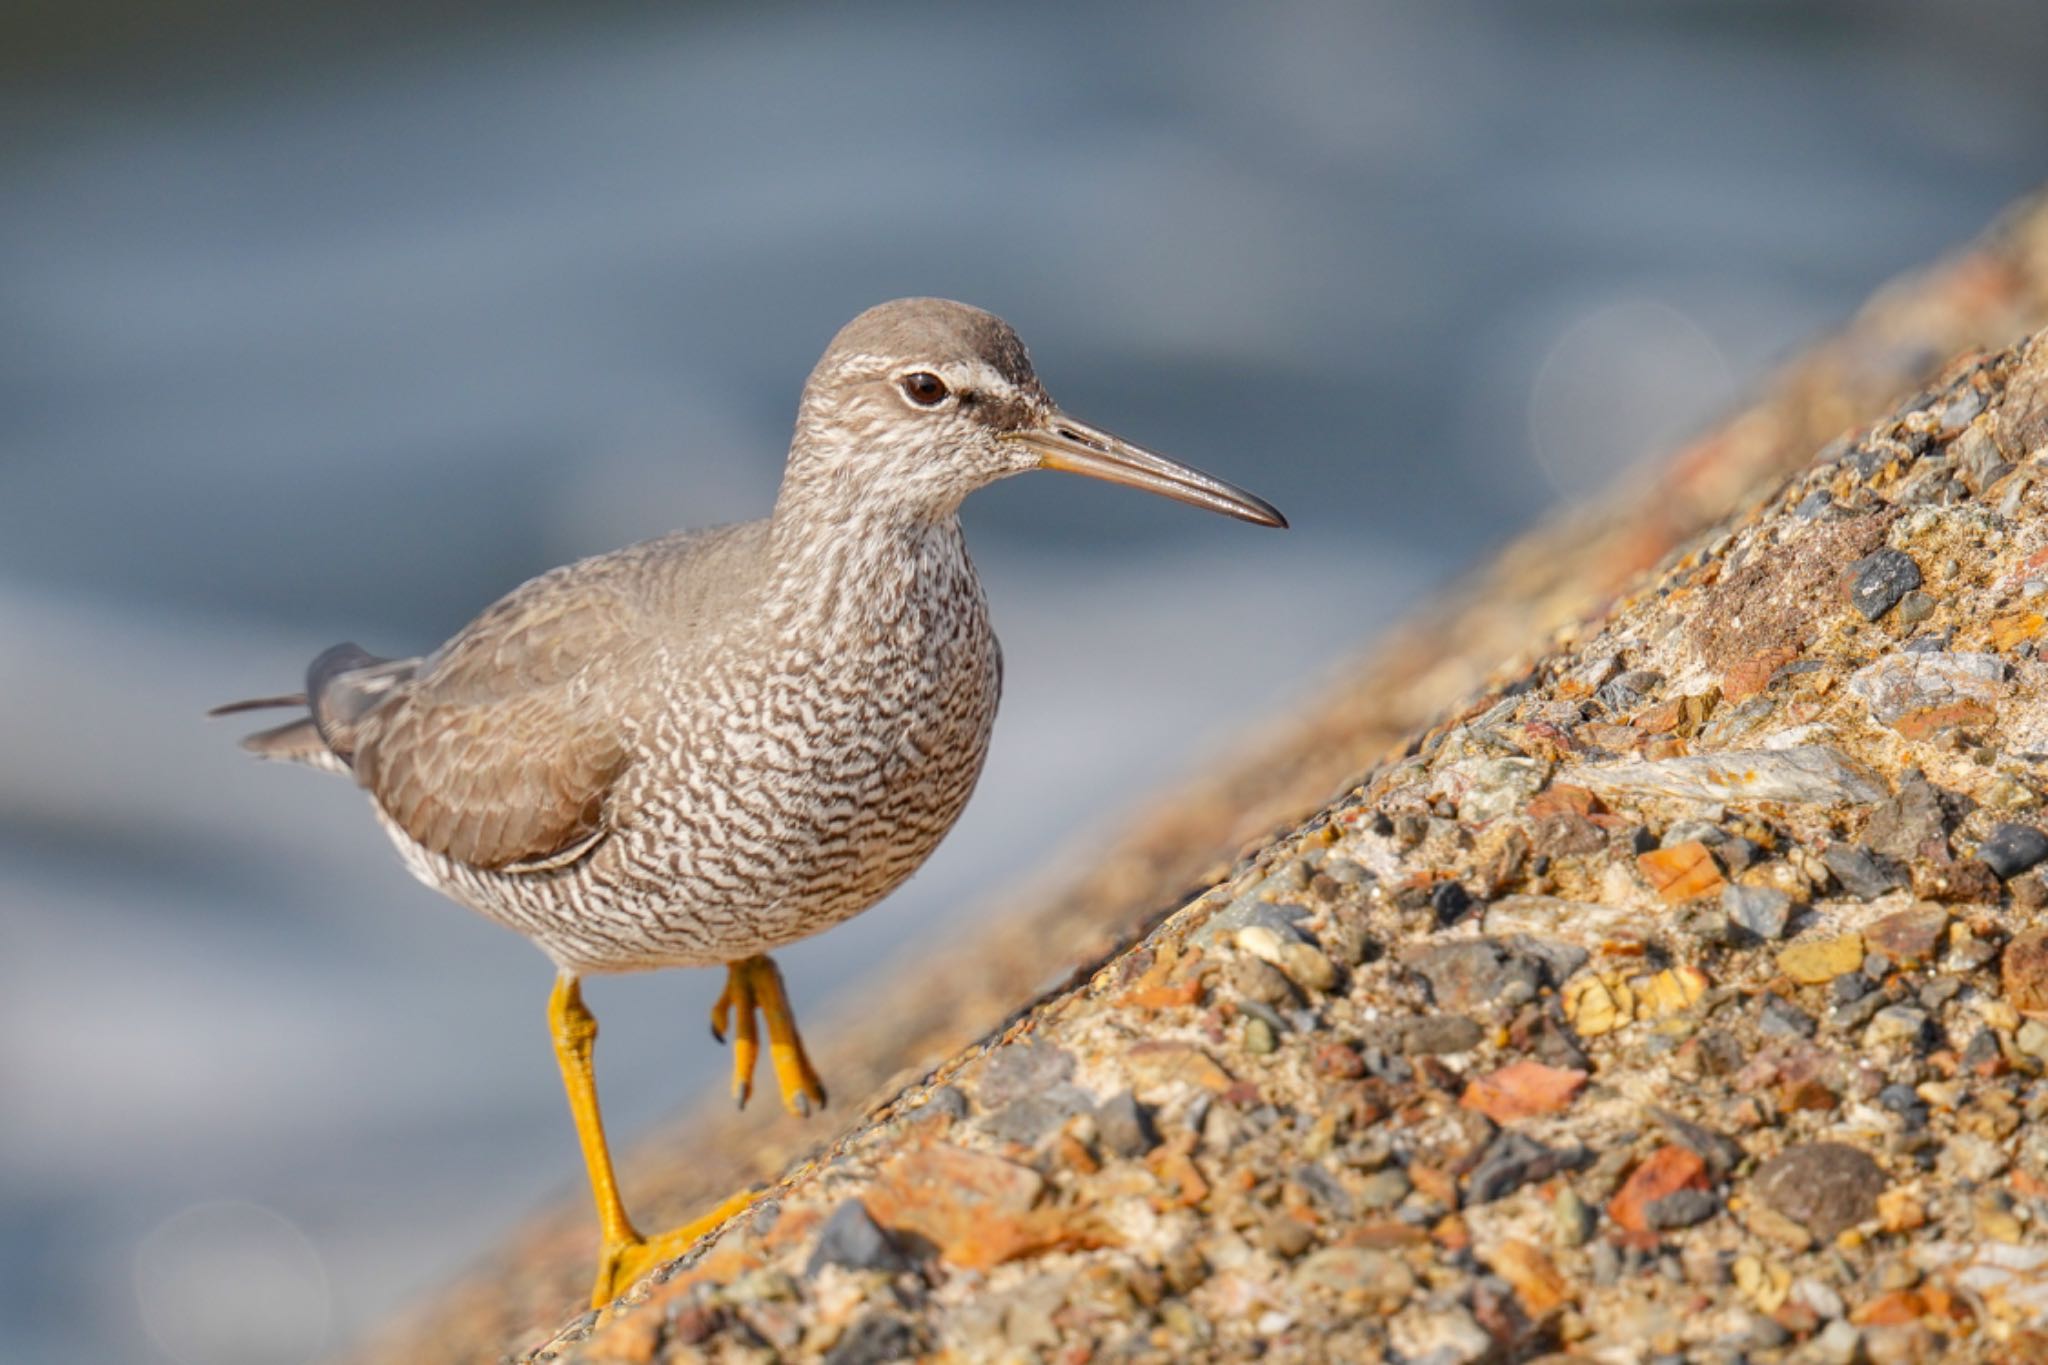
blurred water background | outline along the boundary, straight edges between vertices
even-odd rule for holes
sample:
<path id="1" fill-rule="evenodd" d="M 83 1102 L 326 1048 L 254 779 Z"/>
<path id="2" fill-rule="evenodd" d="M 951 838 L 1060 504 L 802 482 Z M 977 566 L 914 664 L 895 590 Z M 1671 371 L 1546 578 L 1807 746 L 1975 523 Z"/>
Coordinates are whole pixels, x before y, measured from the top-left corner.
<path id="1" fill-rule="evenodd" d="M 674 527 L 760 515 L 771 501 L 797 387 L 833 329 L 865 305 L 906 292 L 955 295 L 1009 316 L 1069 410 L 1249 485 L 1294 516 L 1284 537 L 1078 480 L 1026 478 L 977 497 L 966 514 L 1010 660 L 1005 712 L 979 797 L 939 856 L 884 908 L 782 956 L 807 1018 L 906 943 L 975 929 L 962 912 L 1287 698 L 1441 580 L 1542 510 L 1680 439 L 1887 276 L 1965 236 L 2048 172 L 2048 12 L 2032 5 L 1589 3 L 1034 6 L 509 5 L 83 1 L 8 7 L 0 57 L 0 1210 L 0 1355 L 71 1361 L 293 1362 L 345 1341 L 581 1175 L 541 1020 L 549 969 L 532 949 L 409 882 L 346 783 L 248 763 L 207 704 L 294 685 L 311 653 L 342 637 L 391 654 L 428 648 L 501 591 L 548 565 Z M 605 1099 L 617 1135 L 720 1090 L 728 1060 L 703 1028 L 717 979 L 702 971 L 595 983 Z"/>

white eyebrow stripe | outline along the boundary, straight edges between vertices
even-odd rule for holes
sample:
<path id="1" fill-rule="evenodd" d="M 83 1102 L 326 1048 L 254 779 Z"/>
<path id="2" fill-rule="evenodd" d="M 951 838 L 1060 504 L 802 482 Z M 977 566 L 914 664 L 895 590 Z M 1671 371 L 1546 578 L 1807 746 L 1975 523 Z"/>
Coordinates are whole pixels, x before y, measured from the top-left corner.
<path id="1" fill-rule="evenodd" d="M 1015 394 L 1016 386 L 998 370 L 984 362 L 976 361 L 962 370 L 964 383 L 955 387 L 965 387 L 981 391 L 1003 394 Z"/>

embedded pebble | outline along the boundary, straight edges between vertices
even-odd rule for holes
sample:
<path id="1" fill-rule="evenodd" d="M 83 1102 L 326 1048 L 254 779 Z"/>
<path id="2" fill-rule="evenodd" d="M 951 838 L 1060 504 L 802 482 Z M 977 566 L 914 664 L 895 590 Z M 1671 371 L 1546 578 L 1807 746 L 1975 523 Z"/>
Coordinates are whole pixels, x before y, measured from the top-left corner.
<path id="1" fill-rule="evenodd" d="M 1722 906 L 1729 919 L 1760 939 L 1767 941 L 1782 938 L 1789 922 L 1792 908 L 1791 896 L 1774 887 L 1730 884 L 1722 891 Z"/>
<path id="2" fill-rule="evenodd" d="M 1853 581 L 1850 593 L 1850 601 L 1866 619 L 1874 621 L 1888 611 L 1908 592 L 1920 586 L 1923 576 L 1912 557 L 1898 550 L 1888 548 L 1876 552 L 1850 566 Z"/>
<path id="3" fill-rule="evenodd" d="M 1900 651 L 1885 656 L 1853 673 L 1847 681 L 1848 692 L 1866 701 L 1873 719 L 1894 727 L 1915 714 L 1966 705 L 1988 707 L 2002 697 L 2006 666 L 2003 660 L 1992 654 Z"/>
<path id="4" fill-rule="evenodd" d="M 1472 1203 L 1486 1203 L 1503 1197 L 1524 1184 L 1546 1178 L 1564 1167 L 1566 1157 L 1562 1154 L 1518 1130 L 1503 1130 L 1483 1152 L 1467 1179 L 1467 1196 Z"/>
<path id="5" fill-rule="evenodd" d="M 2036 827 L 2011 823 L 2000 823 L 1979 847 L 1976 856 L 2003 881 L 2032 868 L 2048 858 L 2048 835 Z"/>
<path id="6" fill-rule="evenodd" d="M 911 1263 L 886 1232 L 873 1219 L 859 1199 L 847 1199 L 840 1204 L 826 1221 L 804 1271 L 806 1277 L 815 1277 L 824 1266 L 835 1265 L 852 1270 L 877 1270 L 893 1274 L 910 1268 Z"/>
<path id="7" fill-rule="evenodd" d="M 1241 956 L 1232 961 L 1227 970 L 1227 978 L 1231 986 L 1245 999 L 1273 1006 L 1292 1003 L 1296 998 L 1293 984 L 1279 968 L 1259 957 Z"/>
<path id="8" fill-rule="evenodd" d="M 921 1352 L 917 1335 L 903 1319 L 892 1314 L 872 1313 L 858 1321 L 823 1357 L 824 1365 L 884 1365 L 913 1358 Z"/>
<path id="9" fill-rule="evenodd" d="M 1881 1168 L 1863 1151 L 1840 1142 L 1816 1142 L 1791 1146 L 1763 1164 L 1749 1182 L 1751 1193 L 1766 1206 L 1824 1240 L 1876 1216 L 1878 1197 L 1889 1184 Z"/>
<path id="10" fill-rule="evenodd" d="M 1465 1308 L 1454 1307 L 1440 1311 L 1413 1311 L 1397 1315 L 1389 1326 L 1389 1336 L 1401 1359 L 1411 1365 L 1474 1365 L 1495 1355 L 1496 1343 Z"/>
<path id="11" fill-rule="evenodd" d="M 2014 936 L 2001 957 L 2001 983 L 2005 1000 L 2021 1014 L 2048 1018 L 2048 927 L 2027 930 Z"/>
<path id="12" fill-rule="evenodd" d="M 1662 796 L 1710 802 L 1774 801 L 1796 803 L 1876 803 L 1888 795 L 1883 783 L 1867 769 L 1845 758 L 1839 751 L 1821 744 L 1774 750 L 1734 750 L 1653 760 L 1632 760 L 1569 770 L 1561 777 L 1607 796 Z"/>
<path id="13" fill-rule="evenodd" d="M 1818 1026 L 1814 1018 L 1796 1005 L 1775 994 L 1766 994 L 1761 1003 L 1758 1021 L 1759 1028 L 1765 1035 L 1788 1038 L 1809 1038 L 1817 1032 Z"/>
<path id="14" fill-rule="evenodd" d="M 1405 1198 L 1413 1187 L 1406 1173 L 1398 1167 L 1387 1167 L 1365 1178 L 1359 1189 L 1358 1201 L 1365 1209 L 1380 1209 L 1391 1208 Z"/>
<path id="15" fill-rule="evenodd" d="M 1876 1048 L 1896 1043 L 1916 1046 L 1925 1040 L 1930 1026 L 1927 1014 L 1921 1009 L 1904 1005 L 1891 1005 L 1880 1009 L 1873 1015 L 1864 1033 L 1865 1046 Z"/>
<path id="16" fill-rule="evenodd" d="M 1579 1247 L 1590 1239 L 1597 1225 L 1598 1213 L 1592 1206 L 1586 1203 L 1570 1185 L 1562 1185 L 1551 1204 L 1551 1212 L 1553 1235 L 1558 1245 L 1568 1248 Z"/>
<path id="17" fill-rule="evenodd" d="M 1076 1067 L 1072 1053 L 1041 1039 L 1032 1038 L 999 1048 L 990 1057 L 981 1080 L 978 1096 L 982 1106 L 992 1108 L 1042 1092 L 1071 1078 Z"/>
<path id="18" fill-rule="evenodd" d="M 1291 1278 L 1299 1284 L 1325 1289 L 1348 1301 L 1355 1301 L 1372 1312 L 1387 1313 L 1402 1305 L 1416 1289 L 1416 1278 L 1405 1262 L 1395 1254 L 1363 1248 L 1324 1247 L 1306 1256 L 1297 1265 Z"/>
<path id="19" fill-rule="evenodd" d="M 1802 984 L 1824 984 L 1845 973 L 1859 969 L 1864 962 L 1864 947 L 1860 934 L 1848 933 L 1821 939 L 1796 942 L 1780 950 L 1776 956 L 1777 966 L 1785 975 Z"/>
<path id="20" fill-rule="evenodd" d="M 1480 1025 L 1469 1018 L 1460 1015 L 1439 1014 L 1425 1016 L 1408 1022 L 1399 1032 L 1403 1049 L 1408 1055 L 1432 1055 L 1462 1053 L 1478 1045 L 1486 1034 Z"/>
<path id="21" fill-rule="evenodd" d="M 1944 942 L 1950 919 L 1949 912 L 1939 905 L 1925 904 L 1914 908 L 1895 912 L 1866 927 L 1861 934 L 1868 948 L 1882 953 L 1892 962 L 1905 967 L 1922 966 L 1934 960 Z"/>
<path id="22" fill-rule="evenodd" d="M 1148 1109 L 1139 1103 L 1131 1090 L 1125 1089 L 1105 1101 L 1095 1109 L 1095 1120 L 1098 1136 L 1103 1146 L 1115 1154 L 1126 1157 L 1142 1156 L 1156 1146 L 1159 1140 Z"/>
<path id="23" fill-rule="evenodd" d="M 1916 769 L 1908 769 L 1894 797 L 1878 805 L 1864 831 L 1864 845 L 1881 856 L 1904 861 L 1924 856 L 1932 846 L 1945 847 L 1949 816 L 1945 797 Z"/>
<path id="24" fill-rule="evenodd" d="M 1822 860 L 1846 892 L 1860 900 L 1869 901 L 1907 883 L 1909 879 L 1904 868 L 1888 859 L 1880 858 L 1866 849 L 1850 844 L 1837 843 L 1829 846 L 1822 855 Z"/>
<path id="25" fill-rule="evenodd" d="M 1479 939 L 1433 943 L 1403 956 L 1404 965 L 1424 978 L 1436 1003 L 1447 1009 L 1461 1011 L 1514 999 L 1533 999 L 1545 979 L 1541 963 L 1493 939 Z"/>

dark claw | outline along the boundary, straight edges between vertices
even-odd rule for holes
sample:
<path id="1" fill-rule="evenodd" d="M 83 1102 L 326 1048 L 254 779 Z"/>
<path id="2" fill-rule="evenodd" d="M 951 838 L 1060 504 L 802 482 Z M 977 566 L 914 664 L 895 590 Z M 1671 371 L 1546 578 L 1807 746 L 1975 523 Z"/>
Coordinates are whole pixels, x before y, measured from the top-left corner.
<path id="1" fill-rule="evenodd" d="M 812 1105 L 809 1095 L 800 1092 L 795 1098 L 795 1107 L 799 1117 L 807 1119 L 812 1115 Z"/>
<path id="2" fill-rule="evenodd" d="M 711 1035 L 717 1043 L 723 1045 L 726 1041 L 724 1033 L 720 1027 L 714 1022 L 710 1026 Z"/>

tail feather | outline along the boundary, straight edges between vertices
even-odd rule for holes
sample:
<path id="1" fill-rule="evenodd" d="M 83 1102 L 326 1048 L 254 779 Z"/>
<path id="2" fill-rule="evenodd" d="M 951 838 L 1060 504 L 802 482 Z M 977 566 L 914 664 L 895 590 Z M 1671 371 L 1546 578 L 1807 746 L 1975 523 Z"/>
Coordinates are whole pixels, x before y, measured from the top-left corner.
<path id="1" fill-rule="evenodd" d="M 306 691 L 231 702 L 211 709 L 207 715 L 217 717 L 271 708 L 304 708 L 311 713 L 282 725 L 247 736 L 241 744 L 261 758 L 297 762 L 334 772 L 347 772 L 351 763 L 354 724 L 374 708 L 399 684 L 411 676 L 420 661 L 412 659 L 394 660 L 371 655 L 354 644 L 342 644 L 321 653 L 309 667 Z"/>
<path id="2" fill-rule="evenodd" d="M 347 763 L 328 746 L 310 716 L 283 725 L 251 734 L 241 740 L 242 747 L 262 759 L 295 762 L 341 774 L 347 771 Z"/>
<path id="3" fill-rule="evenodd" d="M 308 703 L 308 697 L 304 692 L 245 699 L 218 705 L 205 712 L 210 719 L 255 710 L 295 707 L 305 707 Z"/>

